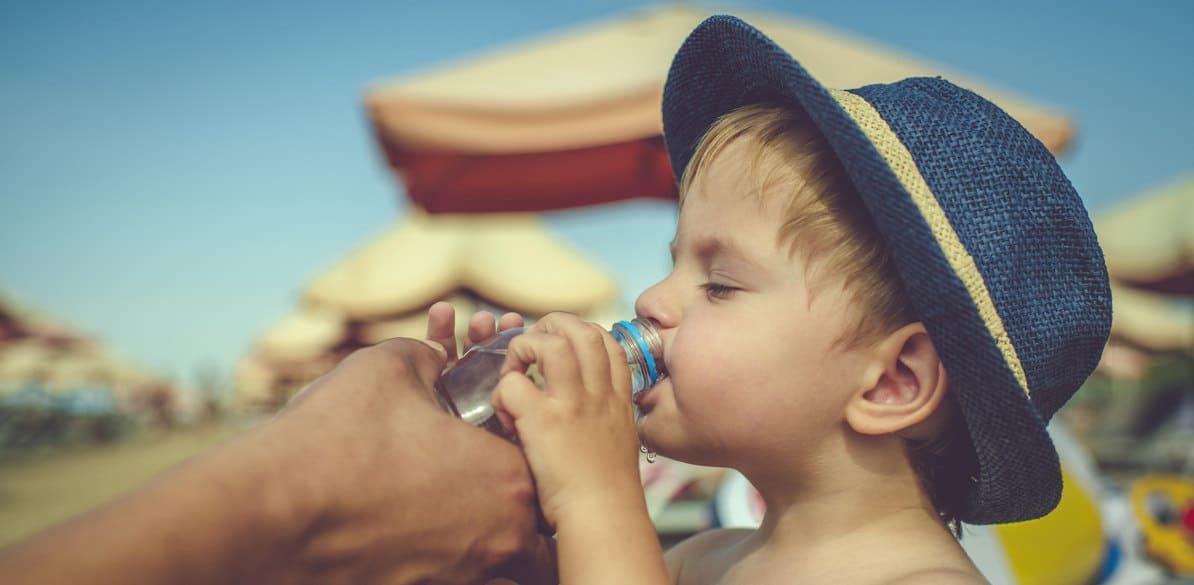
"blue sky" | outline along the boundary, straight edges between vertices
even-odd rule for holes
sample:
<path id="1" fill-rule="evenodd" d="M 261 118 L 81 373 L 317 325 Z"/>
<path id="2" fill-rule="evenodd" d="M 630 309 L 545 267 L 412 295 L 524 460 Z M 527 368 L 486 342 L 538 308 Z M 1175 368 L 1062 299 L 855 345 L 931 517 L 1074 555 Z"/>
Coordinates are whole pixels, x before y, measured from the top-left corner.
<path id="1" fill-rule="evenodd" d="M 200 363 L 229 368 L 259 332 L 295 307 L 302 285 L 401 216 L 406 202 L 374 148 L 360 100 L 367 84 L 424 69 L 520 39 L 652 4 L 627 0 L 471 2 L 232 2 L 172 3 L 114 0 L 107 2 L 0 2 L 0 289 L 55 315 L 102 339 L 118 352 L 187 380 Z M 1045 0 L 894 2 L 836 0 L 820 2 L 729 2 L 713 6 L 777 11 L 811 19 L 934 61 L 972 77 L 1071 113 L 1080 128 L 1079 140 L 1062 162 L 1094 214 L 1105 211 L 1147 188 L 1194 170 L 1194 118 L 1187 112 L 1194 89 L 1193 3 L 1176 0 L 1136 3 Z M 627 300 L 665 271 L 673 212 L 667 205 L 640 203 L 550 216 L 552 229 L 619 276 Z M 642 235 L 632 240 L 608 237 L 625 229 Z"/>

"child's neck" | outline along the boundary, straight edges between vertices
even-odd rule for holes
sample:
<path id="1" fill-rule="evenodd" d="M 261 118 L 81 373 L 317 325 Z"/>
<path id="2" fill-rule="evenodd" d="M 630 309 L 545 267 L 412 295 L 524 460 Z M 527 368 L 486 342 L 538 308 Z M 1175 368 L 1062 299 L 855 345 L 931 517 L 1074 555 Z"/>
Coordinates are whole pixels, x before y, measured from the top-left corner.
<path id="1" fill-rule="evenodd" d="M 781 453 L 762 454 L 762 460 L 740 462 L 739 469 L 753 483 L 765 502 L 767 512 L 759 529 L 741 537 L 709 573 L 721 575 L 716 580 L 695 582 L 742 583 L 777 583 L 776 576 L 783 576 L 784 583 L 885 583 L 910 575 L 942 573 L 967 577 L 968 582 L 981 582 L 981 578 L 959 543 L 950 534 L 936 514 L 906 456 L 902 440 L 894 436 L 866 437 L 847 432 L 836 443 L 784 460 Z"/>
<path id="2" fill-rule="evenodd" d="M 869 533 L 886 534 L 890 531 L 933 532 L 952 539 L 938 518 L 919 481 L 903 453 L 903 446 L 896 437 L 889 440 L 867 441 L 865 448 L 833 449 L 819 455 L 812 465 L 775 465 L 764 471 L 742 470 L 757 488 L 766 505 L 766 515 L 757 535 L 772 544 L 805 548 L 823 543 L 840 542 L 846 537 L 857 538 Z"/>

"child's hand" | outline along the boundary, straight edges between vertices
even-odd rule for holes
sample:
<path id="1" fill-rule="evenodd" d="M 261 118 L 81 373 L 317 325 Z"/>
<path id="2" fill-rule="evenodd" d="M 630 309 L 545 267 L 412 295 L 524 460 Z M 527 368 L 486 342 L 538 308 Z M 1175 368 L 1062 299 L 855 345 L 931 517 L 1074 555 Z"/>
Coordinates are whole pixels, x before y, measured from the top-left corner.
<path id="1" fill-rule="evenodd" d="M 610 334 L 596 324 L 585 322 L 572 315 L 553 312 L 510 342 L 502 377 L 494 394 L 495 408 L 507 428 L 516 431 L 534 474 L 544 517 L 558 530 L 562 518 L 585 518 L 579 522 L 604 521 L 604 515 L 637 499 L 641 508 L 643 496 L 638 470 L 638 443 L 634 420 L 630 375 L 624 353 Z M 537 364 L 543 379 L 542 391 L 525 373 L 530 364 Z"/>
<path id="2" fill-rule="evenodd" d="M 458 352 L 455 331 L 455 308 L 445 300 L 433 304 L 428 310 L 427 339 L 440 345 L 445 349 L 447 356 L 446 367 L 450 367 L 456 363 L 461 355 L 469 350 L 472 346 L 485 341 L 502 331 L 524 326 L 523 316 L 512 312 L 503 314 L 497 321 L 489 312 L 481 311 L 473 314 L 469 321 L 468 333 L 462 348 Z"/>

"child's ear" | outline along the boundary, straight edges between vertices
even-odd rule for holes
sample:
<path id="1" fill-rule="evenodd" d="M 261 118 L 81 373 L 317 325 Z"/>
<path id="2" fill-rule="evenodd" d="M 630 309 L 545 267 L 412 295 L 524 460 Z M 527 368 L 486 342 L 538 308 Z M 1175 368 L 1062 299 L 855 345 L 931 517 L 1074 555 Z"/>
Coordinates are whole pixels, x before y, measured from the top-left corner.
<path id="1" fill-rule="evenodd" d="M 867 375 L 861 388 L 847 406 L 846 417 L 848 424 L 857 432 L 869 435 L 896 433 L 925 421 L 939 406 L 946 393 L 948 383 L 946 373 L 937 353 L 922 323 L 908 324 L 891 333 L 875 346 Z"/>

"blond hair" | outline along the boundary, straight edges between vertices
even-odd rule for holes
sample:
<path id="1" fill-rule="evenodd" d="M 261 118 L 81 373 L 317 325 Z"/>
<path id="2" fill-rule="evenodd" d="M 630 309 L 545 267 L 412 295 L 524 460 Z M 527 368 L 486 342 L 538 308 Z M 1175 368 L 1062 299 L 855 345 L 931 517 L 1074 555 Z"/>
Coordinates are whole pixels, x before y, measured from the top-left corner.
<path id="1" fill-rule="evenodd" d="M 801 252 L 809 261 L 809 281 L 824 283 L 826 278 L 841 280 L 852 299 L 862 310 L 842 341 L 848 345 L 867 344 L 916 319 L 889 254 L 874 222 L 858 196 L 848 176 L 823 136 L 800 109 L 753 104 L 733 111 L 716 120 L 701 140 L 683 175 L 680 187 L 681 203 L 695 178 L 729 143 L 747 139 L 751 157 L 748 173 L 755 180 L 754 191 L 759 198 L 778 189 L 787 196 L 778 240 L 789 245 L 789 253 Z"/>

